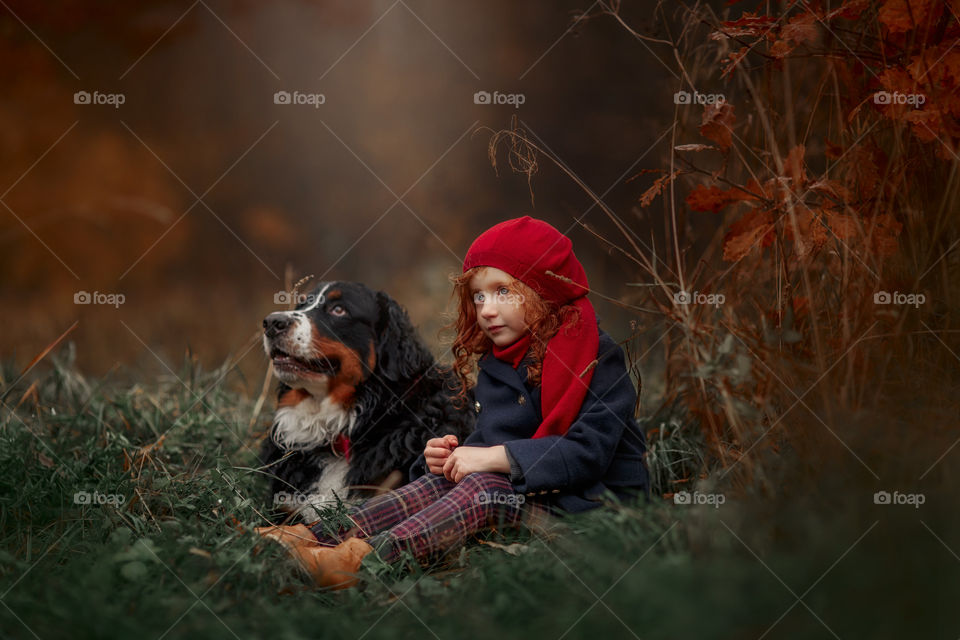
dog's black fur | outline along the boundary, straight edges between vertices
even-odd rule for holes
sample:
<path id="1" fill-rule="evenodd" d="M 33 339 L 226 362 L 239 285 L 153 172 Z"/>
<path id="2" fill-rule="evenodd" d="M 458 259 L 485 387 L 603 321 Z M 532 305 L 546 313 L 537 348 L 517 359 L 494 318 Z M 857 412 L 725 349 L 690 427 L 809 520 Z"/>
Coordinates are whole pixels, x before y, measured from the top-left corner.
<path id="1" fill-rule="evenodd" d="M 325 282 L 317 286 L 293 311 L 271 313 L 264 321 L 264 345 L 279 380 L 277 417 L 260 454 L 272 477 L 271 500 L 285 512 L 298 511 L 306 518 L 317 517 L 316 506 L 335 506 L 337 498 L 350 501 L 386 481 L 390 487 L 406 483 L 409 467 L 422 452 L 428 439 L 453 433 L 462 441 L 474 428 L 473 394 L 462 409 L 455 408 L 452 400 L 457 380 L 449 367 L 439 366 L 411 323 L 405 310 L 388 295 L 351 282 Z M 332 450 L 340 435 L 349 437 L 349 462 Z M 285 496 L 284 504 L 277 505 L 277 495 Z"/>

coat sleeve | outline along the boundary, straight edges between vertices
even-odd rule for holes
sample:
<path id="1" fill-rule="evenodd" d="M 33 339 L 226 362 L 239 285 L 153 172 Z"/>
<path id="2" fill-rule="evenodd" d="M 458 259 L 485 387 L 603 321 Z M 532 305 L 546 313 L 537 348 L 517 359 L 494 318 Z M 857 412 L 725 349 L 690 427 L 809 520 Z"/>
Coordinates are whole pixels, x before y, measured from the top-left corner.
<path id="1" fill-rule="evenodd" d="M 523 493 L 551 489 L 576 489 L 591 485 L 602 478 L 612 460 L 621 437 L 628 421 L 632 419 L 636 398 L 636 391 L 626 368 L 624 352 L 610 337 L 601 342 L 599 359 L 589 391 L 578 416 L 565 435 L 508 441 L 504 443 L 510 461 L 516 464 L 518 473 L 511 473 L 511 481 L 516 491 Z"/>
<path id="2" fill-rule="evenodd" d="M 428 472 L 425 460 L 425 455 L 421 453 L 410 466 L 408 470 L 408 482 L 413 482 Z"/>

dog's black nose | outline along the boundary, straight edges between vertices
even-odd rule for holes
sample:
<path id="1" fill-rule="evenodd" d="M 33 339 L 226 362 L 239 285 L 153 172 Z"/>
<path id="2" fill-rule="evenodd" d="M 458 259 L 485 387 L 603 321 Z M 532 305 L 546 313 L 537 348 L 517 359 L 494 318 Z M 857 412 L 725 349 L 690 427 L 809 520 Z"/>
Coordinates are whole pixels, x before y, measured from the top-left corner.
<path id="1" fill-rule="evenodd" d="M 289 328 L 293 321 L 288 314 L 281 312 L 275 312 L 268 315 L 263 321 L 263 325 L 266 336 L 271 339 L 277 337 Z"/>

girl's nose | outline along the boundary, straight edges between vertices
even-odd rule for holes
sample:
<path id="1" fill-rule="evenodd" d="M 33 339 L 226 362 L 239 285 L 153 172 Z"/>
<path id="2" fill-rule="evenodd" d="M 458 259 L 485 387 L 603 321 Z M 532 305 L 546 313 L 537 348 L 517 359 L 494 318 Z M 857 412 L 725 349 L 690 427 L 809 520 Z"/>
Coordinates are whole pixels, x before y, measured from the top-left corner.
<path id="1" fill-rule="evenodd" d="M 497 316 L 497 311 L 495 305 L 491 302 L 484 302 L 481 309 L 481 313 L 482 317 L 487 318 L 491 318 Z"/>

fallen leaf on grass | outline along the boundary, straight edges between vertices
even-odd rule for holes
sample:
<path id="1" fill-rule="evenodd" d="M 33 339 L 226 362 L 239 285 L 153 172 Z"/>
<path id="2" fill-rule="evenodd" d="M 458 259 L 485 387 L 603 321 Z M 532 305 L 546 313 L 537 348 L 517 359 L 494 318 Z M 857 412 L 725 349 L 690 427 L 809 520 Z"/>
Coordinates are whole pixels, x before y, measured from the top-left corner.
<path id="1" fill-rule="evenodd" d="M 529 546 L 519 543 L 513 543 L 506 545 L 490 541 L 481 541 L 482 544 L 485 544 L 501 550 L 511 555 L 517 556 L 529 551 Z"/>

